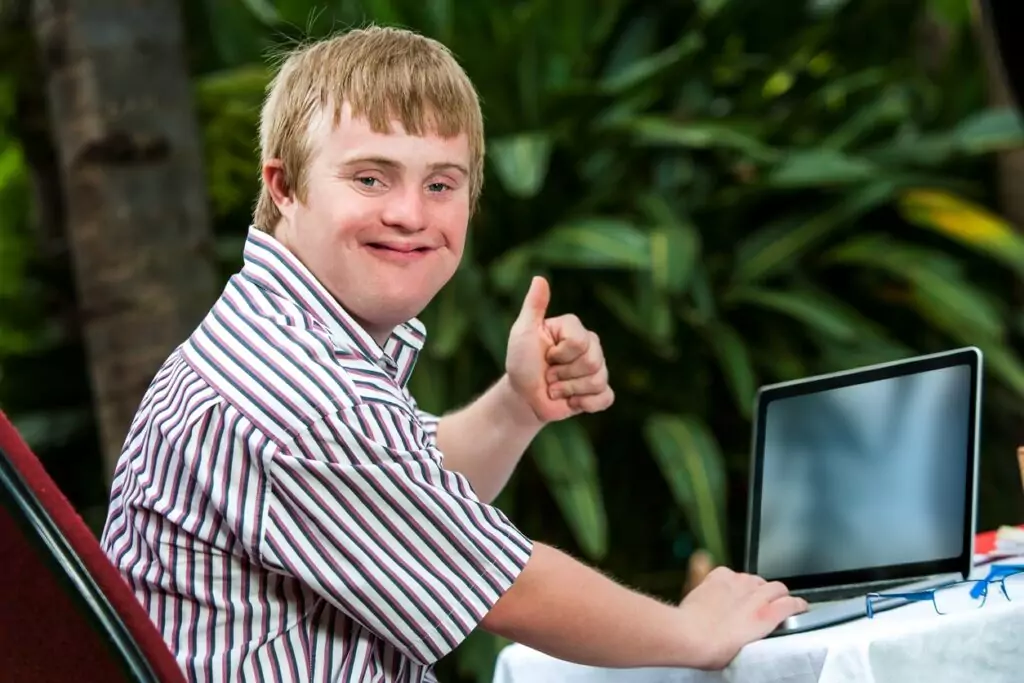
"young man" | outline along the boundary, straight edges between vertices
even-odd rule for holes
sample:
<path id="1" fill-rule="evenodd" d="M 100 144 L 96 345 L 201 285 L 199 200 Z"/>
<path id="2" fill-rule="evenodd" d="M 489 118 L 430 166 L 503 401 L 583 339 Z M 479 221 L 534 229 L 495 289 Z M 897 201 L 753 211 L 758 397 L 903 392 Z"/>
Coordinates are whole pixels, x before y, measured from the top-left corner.
<path id="1" fill-rule="evenodd" d="M 606 409 L 614 400 L 600 343 L 574 316 L 547 318 L 548 284 L 535 279 L 509 336 L 506 374 L 472 405 L 440 419 L 422 413 L 405 387 L 426 333 L 415 317 L 454 274 L 463 252 L 469 219 L 482 187 L 484 149 L 482 118 L 474 89 L 452 56 L 438 43 L 405 31 L 371 27 L 298 49 L 284 62 L 266 99 L 261 128 L 263 186 L 244 252 L 244 267 L 231 280 L 203 323 L 166 361 L 143 400 L 115 475 L 103 546 L 148 609 L 190 680 L 432 681 L 431 665 L 479 627 L 572 661 L 615 667 L 655 665 L 713 668 L 725 666 L 741 648 L 806 606 L 779 584 L 717 568 L 676 607 L 633 593 L 546 544 L 531 542 L 491 505 L 533 437 L 548 422 Z"/>

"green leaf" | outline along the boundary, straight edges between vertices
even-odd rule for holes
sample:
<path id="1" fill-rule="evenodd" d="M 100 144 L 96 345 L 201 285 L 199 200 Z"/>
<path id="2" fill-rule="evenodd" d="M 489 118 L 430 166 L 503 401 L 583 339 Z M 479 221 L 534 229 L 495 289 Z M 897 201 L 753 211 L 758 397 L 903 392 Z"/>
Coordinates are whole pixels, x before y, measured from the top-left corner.
<path id="1" fill-rule="evenodd" d="M 465 334 L 469 326 L 469 317 L 466 309 L 461 300 L 459 283 L 455 281 L 440 291 L 431 308 L 435 314 L 428 332 L 431 338 L 430 347 L 430 353 L 438 358 L 446 359 L 452 357 L 461 345 Z"/>
<path id="2" fill-rule="evenodd" d="M 533 259 L 546 265 L 579 268 L 606 268 L 647 270 L 651 267 L 649 236 L 629 222 L 610 218 L 586 218 L 554 227 L 543 235 L 530 249 Z"/>
<path id="3" fill-rule="evenodd" d="M 717 305 L 711 281 L 704 263 L 698 262 L 695 268 L 691 288 L 693 303 L 693 313 L 698 324 L 705 324 L 717 316 Z"/>
<path id="4" fill-rule="evenodd" d="M 394 0 L 362 0 L 362 5 L 365 10 L 367 16 L 372 18 L 374 22 L 380 25 L 400 25 L 404 23 L 402 19 L 401 13 Z"/>
<path id="5" fill-rule="evenodd" d="M 882 270 L 912 286 L 914 299 L 922 310 L 928 313 L 948 331 L 951 326 L 969 333 L 973 342 L 1001 339 L 1005 332 L 1002 316 L 981 291 L 969 283 L 963 276 L 958 262 L 941 252 L 896 241 L 881 235 L 869 235 L 854 239 L 836 248 L 828 257 L 830 261 L 859 265 L 865 268 Z"/>
<path id="6" fill-rule="evenodd" d="M 719 564 L 728 564 L 725 536 L 725 469 L 722 455 L 714 438 L 704 423 L 697 417 L 655 414 L 646 421 L 644 429 L 645 438 L 676 502 L 687 515 L 693 529 L 702 544 Z"/>
<path id="7" fill-rule="evenodd" d="M 507 350 L 508 336 L 515 317 L 510 313 L 488 302 L 481 300 L 475 308 L 475 314 L 474 327 L 478 338 L 496 364 L 499 369 L 504 370 Z"/>
<path id="8" fill-rule="evenodd" d="M 699 256 L 701 241 L 699 232 L 689 221 L 679 216 L 662 197 L 653 196 L 645 199 L 642 203 L 648 218 L 656 227 L 652 229 L 649 237 L 651 249 L 651 274 L 654 285 L 657 289 L 675 294 L 683 293 L 688 287 Z"/>
<path id="9" fill-rule="evenodd" d="M 260 21 L 268 26 L 274 26 L 281 20 L 271 0 L 242 0 L 243 5 Z"/>
<path id="10" fill-rule="evenodd" d="M 468 678 L 475 683 L 491 683 L 494 679 L 494 672 L 496 661 L 502 649 L 508 645 L 510 641 L 502 637 L 494 635 L 482 629 L 474 629 L 458 648 L 457 668 L 460 675 Z"/>
<path id="11" fill-rule="evenodd" d="M 428 0 L 426 3 L 426 8 L 433 31 L 438 40 L 444 44 L 449 44 L 451 39 L 454 28 L 454 17 L 455 13 L 453 5 L 453 0 Z"/>
<path id="12" fill-rule="evenodd" d="M 549 424 L 536 436 L 531 447 L 534 459 L 576 540 L 585 554 L 594 561 L 603 559 L 607 552 L 607 522 L 597 469 L 597 460 L 590 441 L 579 421 L 566 420 Z"/>
<path id="13" fill-rule="evenodd" d="M 978 205 L 950 193 L 936 189 L 918 189 L 904 192 L 899 201 L 899 208 L 904 218 L 912 224 L 932 230 L 1012 268 L 1019 274 L 1024 274 L 1024 238 L 1009 221 Z"/>
<path id="14" fill-rule="evenodd" d="M 879 169 L 868 161 L 848 156 L 834 149 L 820 148 L 789 153 L 767 177 L 766 182 L 773 187 L 794 188 L 825 187 L 859 183 L 878 177 Z"/>
<path id="15" fill-rule="evenodd" d="M 737 291 L 733 297 L 736 302 L 751 304 L 784 314 L 831 337 L 841 340 L 855 339 L 859 331 L 856 323 L 838 312 L 830 301 L 820 299 L 810 292 L 798 291 L 785 291 L 752 288 Z"/>
<path id="16" fill-rule="evenodd" d="M 233 68 L 207 73 L 197 77 L 195 81 L 197 94 L 200 100 L 210 103 L 216 101 L 218 106 L 225 106 L 221 103 L 225 100 L 243 98 L 258 103 L 265 94 L 265 90 L 271 78 L 271 72 L 263 66 L 255 65 L 246 65 Z"/>
<path id="17" fill-rule="evenodd" d="M 690 281 L 699 252 L 700 242 L 699 235 L 695 230 L 679 225 L 666 225 L 653 229 L 650 235 L 652 275 L 655 287 L 661 290 L 677 294 L 685 291 Z"/>
<path id="18" fill-rule="evenodd" d="M 444 362 L 430 355 L 424 354 L 418 357 L 416 365 L 408 382 L 408 389 L 421 409 L 435 415 L 440 415 L 453 407 L 450 398 L 449 375 L 446 369 Z"/>
<path id="19" fill-rule="evenodd" d="M 650 332 L 638 310 L 635 301 L 620 290 L 605 284 L 598 284 L 595 290 L 595 295 L 619 320 L 629 331 L 638 336 L 647 337 Z"/>
<path id="20" fill-rule="evenodd" d="M 655 283 L 651 273 L 642 272 L 636 274 L 635 290 L 636 294 L 635 307 L 646 331 L 645 335 L 662 356 L 674 356 L 674 350 L 672 346 L 672 339 L 675 329 L 675 322 L 672 312 L 671 302 L 668 295 L 660 288 Z"/>
<path id="21" fill-rule="evenodd" d="M 816 213 L 801 223 L 790 225 L 786 223 L 775 224 L 751 236 L 739 249 L 733 279 L 736 284 L 758 282 L 782 269 L 795 267 L 803 254 L 830 234 L 883 204 L 891 198 L 896 188 L 895 184 L 887 181 L 879 181 L 850 194 L 830 209 Z"/>
<path id="22" fill-rule="evenodd" d="M 968 156 L 981 156 L 997 152 L 1014 150 L 1024 146 L 1024 124 L 1018 113 L 1011 109 L 993 109 L 982 111 L 967 118 L 950 131 L 929 133 L 921 135 L 903 135 L 873 147 L 863 154 L 872 162 L 883 167 L 904 166 L 937 167 L 948 162 L 957 155 Z"/>
<path id="23" fill-rule="evenodd" d="M 610 124 L 609 128 L 620 129 L 632 136 L 637 144 L 661 147 L 675 147 L 691 149 L 722 149 L 735 151 L 745 155 L 754 160 L 768 162 L 778 158 L 775 151 L 752 136 L 742 132 L 739 127 L 715 122 L 684 122 L 652 116 L 632 118 Z"/>
<path id="24" fill-rule="evenodd" d="M 552 143 L 550 135 L 543 132 L 523 133 L 489 141 L 490 152 L 489 156 L 499 179 L 506 190 L 514 197 L 524 199 L 536 196 L 543 186 L 548 169 Z"/>
<path id="25" fill-rule="evenodd" d="M 707 328 L 709 342 L 722 370 L 741 415 L 748 419 L 751 415 L 756 385 L 755 373 L 748 348 L 740 336 L 733 328 L 721 323 L 714 323 Z"/>
<path id="26" fill-rule="evenodd" d="M 834 15 L 844 8 L 849 2 L 849 0 L 811 0 L 808 4 L 808 10 L 815 18 L 822 19 Z"/>
<path id="27" fill-rule="evenodd" d="M 705 44 L 700 34 L 694 33 L 687 33 L 679 41 L 662 51 L 630 63 L 622 68 L 608 74 L 599 84 L 599 89 L 606 94 L 617 95 L 648 80 L 654 76 L 672 67 L 687 57 L 700 51 Z"/>
<path id="28" fill-rule="evenodd" d="M 849 120 L 834 131 L 821 143 L 824 148 L 844 149 L 861 137 L 875 132 L 884 125 L 897 125 L 910 114 L 911 100 L 903 89 L 889 89 L 879 99 L 856 112 Z"/>
<path id="29" fill-rule="evenodd" d="M 11 145 L 7 146 L 0 146 L 0 192 L 5 191 L 8 187 L 18 182 L 24 177 L 25 169 L 24 159 L 19 145 Z"/>
<path id="30" fill-rule="evenodd" d="M 952 133 L 952 139 L 957 149 L 964 154 L 978 155 L 1020 148 L 1024 143 L 1024 123 L 1019 112 L 1011 108 L 985 110 L 973 115 L 960 123 Z"/>
<path id="31" fill-rule="evenodd" d="M 530 269 L 532 256 L 529 245 L 525 245 L 509 250 L 496 259 L 491 265 L 489 269 L 490 278 L 494 285 L 499 291 L 507 294 L 516 290 L 531 276 Z"/>
<path id="32" fill-rule="evenodd" d="M 696 0 L 696 4 L 701 16 L 706 20 L 713 18 L 717 14 L 731 1 L 729 0 Z"/>
<path id="33" fill-rule="evenodd" d="M 652 296 L 649 300 L 642 301 L 637 298 L 632 298 L 620 290 L 604 284 L 598 284 L 595 290 L 595 297 L 612 312 L 629 333 L 643 339 L 652 345 L 657 353 L 663 357 L 671 357 L 674 352 L 670 342 L 673 331 L 673 321 L 670 308 L 664 298 Z"/>
<path id="34" fill-rule="evenodd" d="M 646 58 L 654 48 L 657 29 L 657 19 L 656 15 L 649 13 L 627 16 L 628 24 L 625 29 L 621 32 L 617 41 L 611 49 L 602 76 L 603 81 L 614 80 L 621 73 L 625 72 L 634 64 Z"/>
<path id="35" fill-rule="evenodd" d="M 928 13 L 934 18 L 938 20 L 950 29 L 959 29 L 970 23 L 972 13 L 971 8 L 972 4 L 971 0 L 928 0 L 927 5 Z"/>
<path id="36" fill-rule="evenodd" d="M 207 34 L 212 41 L 219 63 L 223 65 L 235 65 L 262 61 L 262 51 L 266 46 L 262 33 L 268 25 L 264 18 L 275 22 L 280 14 L 273 5 L 268 9 L 269 0 L 254 0 L 250 2 L 224 2 L 220 0 L 203 0 L 202 5 L 206 25 L 213 28 L 207 29 Z"/>
<path id="37" fill-rule="evenodd" d="M 941 273 L 922 268 L 913 268 L 905 272 L 905 276 L 915 285 L 915 296 L 920 305 L 940 308 L 956 321 L 959 328 L 969 331 L 978 342 L 1001 339 L 1005 334 L 1003 319 L 981 292 L 961 278 L 953 280 Z"/>
<path id="38" fill-rule="evenodd" d="M 942 302 L 930 297 L 921 297 L 916 300 L 917 308 L 924 318 L 962 344 L 976 346 L 983 351 L 986 369 L 1020 397 L 1024 399 L 1024 365 L 1009 346 L 995 339 L 984 339 L 975 334 L 969 325 L 965 325 L 960 315 Z"/>

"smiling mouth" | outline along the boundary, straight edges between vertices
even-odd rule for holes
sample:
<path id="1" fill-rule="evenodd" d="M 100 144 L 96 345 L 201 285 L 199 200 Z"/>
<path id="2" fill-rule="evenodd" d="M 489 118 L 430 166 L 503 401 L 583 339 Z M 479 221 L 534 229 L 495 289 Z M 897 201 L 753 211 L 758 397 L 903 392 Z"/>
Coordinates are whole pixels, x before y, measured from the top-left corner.
<path id="1" fill-rule="evenodd" d="M 373 249 L 383 251 L 388 251 L 398 253 L 424 253 L 432 250 L 430 247 L 400 247 L 377 243 L 369 243 L 368 246 Z"/>

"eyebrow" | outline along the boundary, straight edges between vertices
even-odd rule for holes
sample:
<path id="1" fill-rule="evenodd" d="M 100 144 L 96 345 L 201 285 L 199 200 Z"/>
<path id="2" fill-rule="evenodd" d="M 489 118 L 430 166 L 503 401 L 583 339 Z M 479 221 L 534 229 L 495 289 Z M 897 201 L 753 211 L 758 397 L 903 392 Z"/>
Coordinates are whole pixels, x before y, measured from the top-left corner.
<path id="1" fill-rule="evenodd" d="M 342 161 L 337 165 L 340 167 L 347 167 L 360 164 L 374 164 L 395 170 L 399 170 L 404 167 L 400 162 L 384 157 L 368 156 L 366 157 L 359 157 Z M 435 162 L 429 166 L 430 171 L 434 172 L 448 170 L 456 170 L 467 176 L 469 175 L 468 169 L 463 165 L 453 162 Z"/>

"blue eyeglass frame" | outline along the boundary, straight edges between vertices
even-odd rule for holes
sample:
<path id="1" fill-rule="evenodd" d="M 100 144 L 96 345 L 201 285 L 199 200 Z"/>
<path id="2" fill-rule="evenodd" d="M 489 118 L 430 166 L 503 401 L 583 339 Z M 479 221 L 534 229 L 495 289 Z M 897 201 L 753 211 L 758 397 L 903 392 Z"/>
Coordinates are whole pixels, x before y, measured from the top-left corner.
<path id="1" fill-rule="evenodd" d="M 976 579 L 966 580 L 926 590 L 902 593 L 870 593 L 865 596 L 867 617 L 872 619 L 875 614 L 872 599 L 902 599 L 912 602 L 921 602 L 930 601 L 936 612 L 941 615 L 946 614 L 940 611 L 934 597 L 937 591 L 950 589 L 967 584 L 973 584 L 970 594 L 973 599 L 981 599 L 981 603 L 978 607 L 983 607 L 987 599 L 989 584 L 998 582 L 1002 593 L 1006 599 L 1011 600 L 1005 589 L 1005 579 L 1014 575 L 1024 573 L 1024 564 L 999 564 L 990 566 L 988 575 L 983 579 Z"/>

